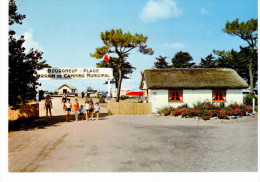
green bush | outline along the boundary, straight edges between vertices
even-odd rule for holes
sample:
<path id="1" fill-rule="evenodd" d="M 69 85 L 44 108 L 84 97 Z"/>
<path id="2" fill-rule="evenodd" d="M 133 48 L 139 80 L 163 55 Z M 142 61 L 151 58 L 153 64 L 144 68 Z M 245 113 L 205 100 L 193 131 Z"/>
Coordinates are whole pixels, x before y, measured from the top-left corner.
<path id="1" fill-rule="evenodd" d="M 224 108 L 225 107 L 225 103 L 224 102 L 220 102 L 220 108 Z"/>
<path id="2" fill-rule="evenodd" d="M 53 92 L 50 92 L 50 95 L 53 95 Z"/>
<path id="3" fill-rule="evenodd" d="M 58 92 L 56 91 L 52 94 L 57 95 L 58 95 Z"/>
<path id="4" fill-rule="evenodd" d="M 248 94 L 250 95 L 247 95 L 244 99 L 244 103 L 247 104 L 251 105 L 252 107 L 253 102 L 253 98 L 255 98 L 255 105 L 258 105 L 258 97 L 254 95 Z"/>
<path id="5" fill-rule="evenodd" d="M 78 93 L 73 94 L 76 96 L 78 96 Z"/>
<path id="6" fill-rule="evenodd" d="M 126 99 L 124 95 L 122 95 L 121 97 L 120 95 L 120 100 L 125 100 Z"/>

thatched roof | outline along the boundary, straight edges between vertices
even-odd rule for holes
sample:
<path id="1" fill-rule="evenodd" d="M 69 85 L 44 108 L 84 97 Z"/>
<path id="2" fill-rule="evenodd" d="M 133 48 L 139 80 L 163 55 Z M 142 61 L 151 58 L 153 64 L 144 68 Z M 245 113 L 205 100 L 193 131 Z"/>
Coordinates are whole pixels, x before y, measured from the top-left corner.
<path id="1" fill-rule="evenodd" d="M 176 69 L 152 69 L 144 70 L 144 78 L 148 89 L 164 89 L 171 88 L 194 89 L 212 89 L 216 88 L 235 89 L 248 88 L 248 84 L 238 75 L 236 71 L 232 69 L 222 68 L 200 68 L 188 69 L 182 68 Z M 143 85 L 143 78 L 139 87 L 142 89 Z"/>

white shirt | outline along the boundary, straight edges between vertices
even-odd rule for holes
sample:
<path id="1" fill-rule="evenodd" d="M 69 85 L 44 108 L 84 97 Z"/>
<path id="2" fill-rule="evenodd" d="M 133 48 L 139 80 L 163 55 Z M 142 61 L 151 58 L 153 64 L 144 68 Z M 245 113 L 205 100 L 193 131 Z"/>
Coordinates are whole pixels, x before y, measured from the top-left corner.
<path id="1" fill-rule="evenodd" d="M 89 110 L 89 104 L 87 102 L 85 105 L 85 109 L 88 110 Z"/>
<path id="2" fill-rule="evenodd" d="M 71 108 L 72 104 L 71 106 L 71 103 L 66 103 L 65 106 L 66 104 L 66 108 Z"/>
<path id="3" fill-rule="evenodd" d="M 99 106 L 95 106 L 95 111 L 99 111 L 100 107 Z"/>

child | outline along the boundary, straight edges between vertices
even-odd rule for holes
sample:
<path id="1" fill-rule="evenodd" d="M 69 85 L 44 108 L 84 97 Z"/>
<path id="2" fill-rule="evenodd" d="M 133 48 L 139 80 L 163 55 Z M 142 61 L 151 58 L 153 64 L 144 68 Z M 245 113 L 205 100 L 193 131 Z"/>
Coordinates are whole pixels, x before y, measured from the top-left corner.
<path id="1" fill-rule="evenodd" d="M 90 101 L 89 104 L 89 118 L 91 116 L 92 121 L 93 119 L 93 108 L 94 110 L 93 102 Z"/>
<path id="2" fill-rule="evenodd" d="M 70 120 L 70 116 L 72 105 L 70 102 L 70 99 L 67 99 L 67 103 L 65 104 L 66 108 L 65 110 L 67 111 L 66 120 L 67 121 L 69 122 Z"/>
<path id="3" fill-rule="evenodd" d="M 45 101 L 45 105 L 44 108 L 46 108 L 46 115 L 48 118 L 48 109 L 51 117 L 52 117 L 51 109 L 52 107 L 52 102 L 49 95 L 47 95 L 47 97 Z"/>
<path id="4" fill-rule="evenodd" d="M 87 122 L 89 118 L 89 102 L 88 99 L 85 103 L 86 117 Z"/>
<path id="5" fill-rule="evenodd" d="M 77 121 L 78 115 L 79 106 L 78 99 L 75 99 L 74 107 L 75 117 L 76 122 Z"/>
<path id="6" fill-rule="evenodd" d="M 97 101 L 95 105 L 97 106 L 95 106 L 96 120 L 99 120 L 99 109 L 100 111 L 99 103 Z"/>
<path id="7" fill-rule="evenodd" d="M 79 119 L 82 119 L 83 121 L 84 109 L 82 104 L 79 110 L 80 111 L 79 115 Z"/>

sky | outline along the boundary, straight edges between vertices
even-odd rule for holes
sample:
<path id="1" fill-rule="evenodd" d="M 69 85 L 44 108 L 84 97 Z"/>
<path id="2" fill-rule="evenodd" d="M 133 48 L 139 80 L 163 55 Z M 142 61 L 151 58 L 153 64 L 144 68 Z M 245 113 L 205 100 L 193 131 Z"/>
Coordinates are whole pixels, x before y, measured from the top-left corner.
<path id="1" fill-rule="evenodd" d="M 27 16 L 22 25 L 13 25 L 8 28 L 16 30 L 17 36 L 24 35 L 26 40 L 24 44 L 27 51 L 31 48 L 37 49 L 43 52 L 43 60 L 46 60 L 49 65 L 56 68 L 95 68 L 97 63 L 101 61 L 89 55 L 95 52 L 95 48 L 104 46 L 100 38 L 100 33 L 108 30 L 121 28 L 123 32 L 140 33 L 148 37 L 147 45 L 154 50 L 154 55 L 144 55 L 140 53 L 135 49 L 131 51 L 128 60 L 136 69 L 129 80 L 123 80 L 122 87 L 123 89 L 139 90 L 139 86 L 141 78 L 140 72 L 146 69 L 150 69 L 154 66 L 155 58 L 159 56 L 166 56 L 169 63 L 174 55 L 179 51 L 185 51 L 190 53 L 195 63 L 199 64 L 201 58 L 204 58 L 214 50 L 230 50 L 232 49 L 239 50 L 239 45 L 246 46 L 246 42 L 237 37 L 231 36 L 222 31 L 227 21 L 234 21 L 237 17 L 241 21 L 246 21 L 252 18 L 258 18 L 257 0 L 22 0 L 15 0 L 18 7 L 18 12 Z M 76 87 L 79 92 L 84 91 L 90 86 L 95 89 L 106 91 L 108 86 L 104 84 L 105 80 L 99 80 L 76 79 L 72 80 L 40 80 L 42 90 L 54 91 L 63 84 L 70 84 Z"/>

